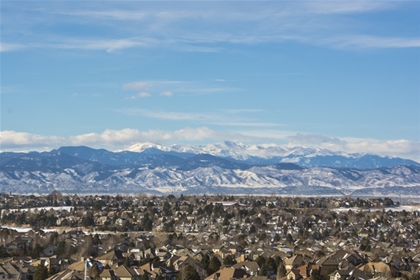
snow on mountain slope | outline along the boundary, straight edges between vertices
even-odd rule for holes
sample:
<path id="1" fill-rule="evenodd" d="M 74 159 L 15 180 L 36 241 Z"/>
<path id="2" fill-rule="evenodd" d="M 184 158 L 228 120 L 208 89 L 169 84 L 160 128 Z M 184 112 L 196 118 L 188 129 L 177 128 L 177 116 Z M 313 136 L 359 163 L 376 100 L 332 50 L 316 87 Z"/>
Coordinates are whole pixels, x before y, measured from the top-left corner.
<path id="1" fill-rule="evenodd" d="M 416 162 L 399 158 L 386 157 L 378 155 L 362 154 L 348 154 L 341 152 L 334 152 L 324 149 L 319 149 L 304 147 L 284 147 L 273 144 L 257 145 L 247 145 L 239 144 L 229 141 L 201 146 L 181 145 L 164 146 L 150 143 L 137 144 L 120 151 L 144 152 L 148 149 L 155 149 L 164 152 L 170 152 L 180 154 L 207 154 L 232 160 L 240 161 L 249 164 L 266 165 L 281 162 L 287 162 L 306 167 L 325 166 L 334 167 L 367 169 L 383 167 L 390 167 L 400 165 L 411 165 L 420 166 L 420 164 Z"/>
<path id="2" fill-rule="evenodd" d="M 128 147 L 124 149 L 116 150 L 115 152 L 131 151 L 132 152 L 143 152 L 147 149 L 153 148 L 164 151 L 171 151 L 171 148 L 157 144 L 148 142 L 144 142 L 146 143 L 137 143 Z"/>
<path id="3" fill-rule="evenodd" d="M 95 171 L 85 175 L 79 174 L 70 168 L 60 171 L 0 171 L 0 191 L 5 192 L 12 190 L 17 193 L 49 193 L 54 189 L 64 193 L 138 193 L 142 192 L 156 194 L 181 193 L 213 193 L 218 192 L 233 193 L 277 193 L 292 192 L 296 195 L 304 193 L 308 195 L 319 195 L 320 190 L 326 195 L 350 195 L 354 192 L 362 190 L 375 189 L 375 194 L 383 190 L 385 194 L 388 188 L 399 187 L 407 188 L 420 186 L 420 168 L 397 167 L 384 169 L 370 170 L 344 170 L 322 167 L 298 169 L 280 169 L 274 165 L 270 166 L 255 166 L 247 170 L 233 169 L 226 169 L 216 166 L 203 167 L 187 170 L 181 170 L 159 167 L 151 169 L 147 168 L 131 168 L 117 169 L 111 172 Z"/>
<path id="4" fill-rule="evenodd" d="M 203 153 L 217 156 L 230 157 L 238 159 L 245 159 L 251 156 L 266 158 L 277 157 L 284 157 L 292 155 L 299 156 L 306 156 L 327 155 L 338 154 L 327 150 L 300 147 L 284 148 L 274 144 L 256 145 L 246 145 L 240 144 L 230 141 L 226 141 L 219 143 L 195 146 L 189 145 L 176 145 L 166 146 L 150 143 L 139 143 L 118 151 L 117 152 L 125 151 L 142 152 L 150 147 L 164 151 L 169 151 L 183 153 L 190 153 L 199 154 Z"/>
<path id="5" fill-rule="evenodd" d="M 375 155 L 352 155 L 338 154 L 324 150 L 310 149 L 302 147 L 285 148 L 274 145 L 252 145 L 248 146 L 231 142 L 225 142 L 204 146 L 187 146 L 175 145 L 167 147 L 150 143 L 135 145 L 131 149 L 144 152 L 122 151 L 118 153 L 84 147 L 64 147 L 50 152 L 36 153 L 7 153 L 0 156 L 0 191 L 22 193 L 50 193 L 53 189 L 65 193 L 137 193 L 141 192 L 154 194 L 183 193 L 222 193 L 243 194 L 247 193 L 264 194 L 264 193 L 318 195 L 384 194 L 397 192 L 420 196 L 420 168 L 415 162 L 397 158 L 386 158 Z M 270 157 L 265 159 L 261 156 Z"/>

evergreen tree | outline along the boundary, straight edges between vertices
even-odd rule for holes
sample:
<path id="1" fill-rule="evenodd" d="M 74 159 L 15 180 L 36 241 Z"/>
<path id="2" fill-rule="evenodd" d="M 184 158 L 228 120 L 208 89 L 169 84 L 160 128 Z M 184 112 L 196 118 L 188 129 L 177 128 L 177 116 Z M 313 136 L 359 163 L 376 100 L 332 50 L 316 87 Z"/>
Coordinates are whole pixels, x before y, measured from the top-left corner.
<path id="1" fill-rule="evenodd" d="M 178 274 L 176 280 L 201 280 L 200 277 L 200 276 L 195 269 L 190 265 L 188 265 L 181 269 L 181 270 Z"/>
<path id="2" fill-rule="evenodd" d="M 93 214 L 88 214 L 88 215 L 83 217 L 81 222 L 81 226 L 86 227 L 92 226 L 95 225 L 94 219 L 92 215 Z"/>
<path id="3" fill-rule="evenodd" d="M 320 270 L 316 269 L 313 269 L 311 273 L 311 280 L 325 280 L 325 277 L 320 274 Z"/>
<path id="4" fill-rule="evenodd" d="M 237 263 L 236 260 L 233 255 L 229 255 L 224 259 L 223 264 L 226 266 L 232 266 L 232 265 Z"/>
<path id="5" fill-rule="evenodd" d="M 131 258 L 127 257 L 124 262 L 125 266 L 130 267 L 131 267 L 131 264 L 130 259 Z"/>
<path id="6" fill-rule="evenodd" d="M 33 249 L 31 254 L 31 258 L 35 259 L 39 258 L 41 253 L 43 250 L 42 246 L 38 243 L 36 243 L 34 249 Z"/>
<path id="7" fill-rule="evenodd" d="M 6 249 L 4 245 L 1 245 L 0 248 L 0 258 L 6 258 L 10 256 Z"/>
<path id="8" fill-rule="evenodd" d="M 100 245 L 102 243 L 98 234 L 96 233 L 93 237 L 93 238 L 92 240 L 94 245 Z"/>
<path id="9" fill-rule="evenodd" d="M 294 242 L 293 238 L 291 234 L 288 234 L 286 238 L 286 243 L 290 245 L 294 243 Z"/>
<path id="10" fill-rule="evenodd" d="M 44 280 L 48 278 L 48 270 L 46 266 L 39 264 L 36 269 L 34 275 L 34 280 Z"/>
<path id="11" fill-rule="evenodd" d="M 249 230 L 249 234 L 255 233 L 256 231 L 256 227 L 252 224 Z"/>
<path id="12" fill-rule="evenodd" d="M 51 266 L 48 271 L 48 277 L 50 277 L 57 273 L 56 269 L 52 266 Z"/>
<path id="13" fill-rule="evenodd" d="M 141 224 L 144 230 L 147 231 L 151 231 L 153 227 L 153 220 L 150 218 L 148 213 L 147 212 L 141 222 Z"/>
<path id="14" fill-rule="evenodd" d="M 58 243 L 57 246 L 56 251 L 56 255 L 59 256 L 65 254 L 66 250 L 65 246 L 65 242 L 63 241 L 62 241 Z"/>
<path id="15" fill-rule="evenodd" d="M 210 256 L 209 258 L 208 254 L 205 254 L 201 260 L 200 262 L 205 270 L 208 271 L 209 266 L 210 262 Z"/>
<path id="16" fill-rule="evenodd" d="M 268 257 L 267 259 L 266 257 L 265 263 L 264 263 L 266 267 L 272 269 L 274 271 L 278 270 L 277 269 L 277 266 L 276 261 L 272 258 Z"/>
<path id="17" fill-rule="evenodd" d="M 282 277 L 286 276 L 286 271 L 287 273 L 285 266 L 281 263 L 280 262 L 277 268 L 277 279 L 284 278 Z"/>
<path id="18" fill-rule="evenodd" d="M 210 275 L 219 270 L 221 266 L 221 263 L 217 257 L 212 257 L 210 261 L 209 266 L 207 271 L 209 275 Z"/>
<path id="19" fill-rule="evenodd" d="M 146 272 L 145 271 L 141 278 L 141 280 L 149 280 L 149 278 Z"/>
<path id="20" fill-rule="evenodd" d="M 263 256 L 258 256 L 258 259 L 257 257 L 256 261 L 260 267 L 260 268 L 265 264 L 266 260 Z"/>

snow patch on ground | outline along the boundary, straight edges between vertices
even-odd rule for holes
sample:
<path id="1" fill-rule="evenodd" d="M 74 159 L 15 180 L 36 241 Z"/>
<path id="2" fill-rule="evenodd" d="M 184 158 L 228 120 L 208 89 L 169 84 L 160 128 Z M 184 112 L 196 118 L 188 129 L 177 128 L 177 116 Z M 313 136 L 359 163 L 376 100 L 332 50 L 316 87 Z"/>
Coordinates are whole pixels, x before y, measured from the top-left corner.
<path id="1" fill-rule="evenodd" d="M 348 212 L 350 209 L 352 212 L 369 211 L 380 211 L 385 210 L 386 212 L 389 211 L 400 212 L 404 210 L 408 212 L 420 211 L 420 205 L 403 205 L 394 207 L 376 208 L 360 208 L 356 207 L 344 208 L 346 207 L 336 208 L 332 210 L 338 213 L 341 212 Z"/>

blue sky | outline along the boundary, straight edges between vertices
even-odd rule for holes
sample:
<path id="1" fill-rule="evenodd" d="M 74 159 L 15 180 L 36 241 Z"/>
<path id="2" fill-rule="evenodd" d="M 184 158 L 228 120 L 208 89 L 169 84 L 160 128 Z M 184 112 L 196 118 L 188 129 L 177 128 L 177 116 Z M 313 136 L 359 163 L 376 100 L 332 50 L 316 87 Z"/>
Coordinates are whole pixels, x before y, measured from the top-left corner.
<path id="1" fill-rule="evenodd" d="M 420 160 L 420 17 L 420 1 L 386 1 L 292 1 L 264 2 L 250 1 L 186 2 L 176 1 L 84 2 L 68 1 L 1 1 L 1 151 L 46 150 L 65 145 L 86 145 L 97 148 L 118 149 L 140 142 L 153 142 L 163 144 L 204 144 L 230 140 L 243 143 L 276 143 L 280 145 L 302 145 L 352 153 L 376 153 Z"/>

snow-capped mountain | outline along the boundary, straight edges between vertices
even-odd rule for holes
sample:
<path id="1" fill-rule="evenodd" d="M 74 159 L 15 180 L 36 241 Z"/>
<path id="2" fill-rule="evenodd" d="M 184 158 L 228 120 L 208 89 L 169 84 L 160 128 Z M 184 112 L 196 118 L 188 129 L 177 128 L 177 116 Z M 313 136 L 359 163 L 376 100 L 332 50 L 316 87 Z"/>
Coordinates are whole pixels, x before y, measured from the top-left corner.
<path id="1" fill-rule="evenodd" d="M 132 152 L 142 153 L 147 151 L 157 153 L 166 152 L 174 154 L 208 154 L 250 164 L 258 164 L 262 165 L 271 164 L 282 162 L 290 162 L 305 167 L 326 166 L 340 168 L 352 168 L 367 169 L 383 167 L 389 167 L 401 165 L 409 165 L 420 166 L 417 162 L 410 160 L 370 154 L 348 154 L 341 152 L 334 152 L 324 149 L 319 149 L 304 147 L 282 147 L 274 144 L 256 145 L 244 145 L 229 141 L 219 143 L 200 146 L 182 145 L 178 145 L 164 146 L 150 143 L 138 144 L 133 145 L 117 152 L 127 151 Z"/>
<path id="2" fill-rule="evenodd" d="M 340 195 L 369 196 L 394 196 L 405 195 L 420 197 L 420 166 L 406 165 L 365 169 L 329 167 L 325 166 L 307 167 L 284 161 L 298 156 L 305 160 L 311 159 L 312 163 L 327 159 L 333 162 L 348 160 L 359 163 L 366 161 L 383 160 L 383 157 L 366 155 L 353 158 L 342 155 L 329 154 L 306 157 L 305 148 L 291 152 L 273 145 L 259 146 L 246 146 L 229 142 L 199 147 L 181 146 L 166 147 L 150 144 L 137 146 L 142 152 L 126 151 L 112 152 L 102 149 L 94 149 L 86 147 L 64 147 L 50 152 L 12 153 L 0 153 L 0 191 L 19 193 L 50 193 L 53 189 L 65 193 L 125 193 L 178 194 L 182 193 L 199 194 L 227 193 L 232 194 L 272 194 L 324 196 Z M 284 157 L 257 157 L 256 152 L 252 156 L 243 151 L 255 151 L 268 155 L 268 151 L 277 152 L 284 150 Z M 259 164 L 251 164 L 250 161 L 260 161 Z M 311 156 L 320 151 L 312 151 Z M 241 160 L 239 156 L 248 158 Z M 393 164 L 395 159 L 389 159 Z"/>

